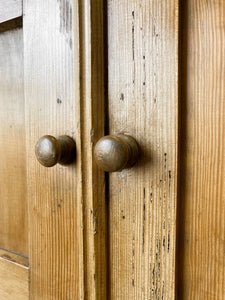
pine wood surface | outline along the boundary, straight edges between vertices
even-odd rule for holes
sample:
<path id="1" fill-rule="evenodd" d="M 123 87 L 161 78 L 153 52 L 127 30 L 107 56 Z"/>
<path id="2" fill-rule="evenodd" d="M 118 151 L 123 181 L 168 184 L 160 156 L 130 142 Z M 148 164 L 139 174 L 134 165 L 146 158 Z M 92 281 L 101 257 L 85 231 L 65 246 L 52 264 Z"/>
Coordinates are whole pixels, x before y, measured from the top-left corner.
<path id="1" fill-rule="evenodd" d="M 224 250 L 225 213 L 224 206 L 224 118 L 224 17 L 225 5 L 223 0 L 195 1 L 160 1 L 82 0 L 33 1 L 24 0 L 24 28 L 0 33 L 0 118 L 1 156 L 0 181 L 0 277 L 3 281 L 0 291 L 0 298 L 7 299 L 141 299 L 225 299 L 224 279 L 225 275 Z M 93 147 L 100 138 L 107 134 L 128 134 L 134 137 L 140 145 L 141 155 L 138 162 L 133 168 L 105 175 L 94 162 Z M 45 134 L 58 135 L 67 134 L 75 139 L 77 147 L 77 161 L 69 167 L 57 165 L 52 168 L 45 168 L 36 161 L 34 148 L 38 139 Z M 30 289 L 28 297 L 28 254 L 30 270 Z M 14 27 L 0 26 L 0 31 Z M 28 243 L 27 222 L 29 226 L 29 248 Z M 175 285 L 175 268 L 177 272 L 177 281 Z M 178 218 L 176 215 L 178 199 Z"/>
<path id="2" fill-rule="evenodd" d="M 92 300 L 104 299 L 108 299 L 107 292 L 108 288 L 107 283 L 108 262 L 107 259 L 107 210 L 105 194 L 105 181 L 104 172 L 99 169 L 94 160 L 94 155 L 93 151 L 95 143 L 104 135 L 105 115 L 105 71 L 107 62 L 105 60 L 105 52 L 106 42 L 104 37 L 105 31 L 104 8 L 104 0 L 85 0 L 79 2 L 80 32 L 80 81 L 81 103 L 81 125 L 82 151 L 82 180 L 83 202 L 83 224 L 84 246 L 84 298 Z"/>
<path id="3" fill-rule="evenodd" d="M 0 112 L 0 155 L 1 159 L 0 176 L 0 248 L 4 248 L 28 256 L 27 201 L 26 168 L 26 153 L 25 130 L 24 100 L 23 60 L 23 33 L 22 29 L 15 29 L 0 34 L 0 103 L 1 107 Z"/>
<path id="4" fill-rule="evenodd" d="M 197 300 L 206 299 L 224 300 L 225 294 L 225 242 L 224 238 L 225 228 L 225 190 L 224 186 L 225 180 L 225 95 L 224 91 L 225 83 L 225 32 L 224 28 L 225 2 L 221 0 L 199 1 L 190 0 L 182 5 L 182 23 L 181 66 L 181 96 L 180 161 L 180 172 L 179 187 L 180 185 L 178 224 L 178 250 L 177 257 L 178 279 L 177 285 L 178 291 L 178 299 L 193 299 Z"/>
<path id="5" fill-rule="evenodd" d="M 27 181 L 29 204 L 29 249 L 30 271 L 30 299 L 83 299 L 83 262 L 82 221 L 81 168 L 80 127 L 79 66 L 78 1 L 65 1 L 25 0 L 24 5 L 24 55 L 26 124 L 28 181 Z M 56 137 L 63 134 L 69 135 L 75 139 L 77 148 L 77 158 L 75 163 L 69 166 L 60 166 L 59 164 L 52 168 L 46 168 L 39 164 L 35 156 L 34 148 L 38 139 L 47 133 Z"/>
<path id="6" fill-rule="evenodd" d="M 125 1 L 113 0 L 108 2 L 108 77 L 109 134 L 122 133 L 129 134 L 135 138 L 140 145 L 142 151 L 140 160 L 133 168 L 117 173 L 110 174 L 109 181 L 109 245 L 110 299 L 175 299 L 175 251 L 176 221 L 177 181 L 178 91 L 178 1 Z"/>

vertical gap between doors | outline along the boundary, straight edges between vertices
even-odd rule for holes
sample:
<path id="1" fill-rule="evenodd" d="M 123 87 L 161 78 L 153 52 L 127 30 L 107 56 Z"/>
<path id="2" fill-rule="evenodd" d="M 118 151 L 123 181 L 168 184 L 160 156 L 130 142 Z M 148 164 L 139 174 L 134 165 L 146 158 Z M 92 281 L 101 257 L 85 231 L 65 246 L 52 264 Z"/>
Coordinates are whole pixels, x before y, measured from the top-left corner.
<path id="1" fill-rule="evenodd" d="M 188 1 L 181 0 L 179 8 L 179 34 L 178 57 L 178 90 L 179 94 L 178 113 L 178 171 L 177 194 L 177 205 L 176 248 L 176 299 L 179 300 L 183 299 L 183 286 L 182 275 L 184 263 L 184 240 L 185 230 L 184 226 L 185 208 L 185 204 L 182 196 L 185 191 L 185 185 L 186 165 L 187 163 L 186 158 L 187 144 L 186 146 L 187 130 L 187 76 L 188 34 Z"/>
<path id="2" fill-rule="evenodd" d="M 103 23 L 104 29 L 104 50 L 105 70 L 104 68 L 105 74 L 104 88 L 105 104 L 105 129 L 104 131 L 105 135 L 109 135 L 109 111 L 108 90 L 108 1 L 104 1 L 103 3 L 104 9 Z M 107 268 L 107 272 L 106 277 L 107 275 L 106 283 L 107 281 L 107 299 L 110 300 L 110 267 L 110 209 L 109 200 L 110 202 L 109 195 L 109 173 L 105 172 L 105 190 L 106 212 L 106 250 L 107 252 L 106 257 L 107 261 L 106 264 Z"/>

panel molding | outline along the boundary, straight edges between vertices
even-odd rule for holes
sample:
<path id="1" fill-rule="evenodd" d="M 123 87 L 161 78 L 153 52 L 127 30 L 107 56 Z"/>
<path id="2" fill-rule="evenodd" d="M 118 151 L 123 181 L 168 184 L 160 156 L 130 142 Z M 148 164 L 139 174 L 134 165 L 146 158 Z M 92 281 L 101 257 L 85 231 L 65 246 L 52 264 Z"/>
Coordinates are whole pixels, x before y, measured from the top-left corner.
<path id="1" fill-rule="evenodd" d="M 81 62 L 80 66 L 81 90 L 81 127 L 82 149 L 82 183 L 83 195 L 84 237 L 84 265 L 85 299 L 95 300 L 102 299 L 107 299 L 107 291 L 108 287 L 107 282 L 108 271 L 107 250 L 107 213 L 105 187 L 105 177 L 104 172 L 99 169 L 95 163 L 93 156 L 93 147 L 98 140 L 104 135 L 105 123 L 105 81 L 106 75 L 105 71 L 107 62 L 105 59 L 105 50 L 106 46 L 105 33 L 105 7 L 104 0 L 81 0 L 79 9 L 80 13 L 80 58 Z"/>

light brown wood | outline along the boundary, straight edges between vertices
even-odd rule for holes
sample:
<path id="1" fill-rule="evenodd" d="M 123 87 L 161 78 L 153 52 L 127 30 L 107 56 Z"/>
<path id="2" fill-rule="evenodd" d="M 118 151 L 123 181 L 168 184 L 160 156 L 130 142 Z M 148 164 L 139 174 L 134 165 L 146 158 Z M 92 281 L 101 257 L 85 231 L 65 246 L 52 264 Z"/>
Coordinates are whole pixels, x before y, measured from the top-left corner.
<path id="1" fill-rule="evenodd" d="M 105 113 L 105 70 L 107 62 L 104 58 L 105 54 L 104 48 L 106 47 L 104 37 L 106 29 L 104 23 L 104 0 L 83 0 L 78 2 L 80 3 L 80 55 L 81 63 L 80 67 L 81 81 L 81 121 L 82 143 L 82 177 L 84 220 L 83 224 L 84 234 L 84 253 L 85 291 L 84 298 L 92 300 L 105 299 L 109 299 L 107 295 L 107 270 L 108 266 L 107 257 L 107 211 L 105 195 L 105 179 L 104 174 L 95 164 L 93 151 L 95 143 L 104 135 Z"/>
<path id="2" fill-rule="evenodd" d="M 82 212 L 80 127 L 79 66 L 78 1 L 66 1 L 24 0 L 24 38 L 25 80 L 26 123 L 27 143 L 27 156 L 29 208 L 29 249 L 30 271 L 30 299 L 83 299 L 83 281 Z M 66 167 L 58 165 L 53 168 L 43 168 L 35 158 L 35 145 L 38 139 L 45 134 L 57 136 L 64 134 L 74 137 L 77 147 L 77 162 Z"/>
<path id="3" fill-rule="evenodd" d="M 0 299 L 9 300 L 16 300 L 14 299 L 23 300 L 29 300 L 29 268 L 26 266 L 24 266 L 24 258 L 14 254 L 12 254 L 6 251 L 0 250 L 0 274 L 1 282 L 0 295 Z M 23 260 L 23 264 L 19 263 Z"/>
<path id="4" fill-rule="evenodd" d="M 10 251 L 9 251 L 5 249 L 0 248 L 0 258 L 3 259 L 8 260 L 12 262 L 16 263 L 25 267 L 29 267 L 29 262 L 28 258 L 23 255 Z"/>
<path id="5" fill-rule="evenodd" d="M 23 11 L 22 10 L 22 0 L 1 0 L 0 3 L 0 23 L 5 22 L 9 20 L 17 18 L 21 16 L 22 16 Z"/>
<path id="6" fill-rule="evenodd" d="M 225 187 L 225 95 L 224 91 L 225 85 L 225 32 L 224 28 L 225 2 L 221 0 L 199 1 L 190 0 L 182 6 L 183 25 L 181 50 L 186 49 L 181 61 L 182 67 L 180 76 L 183 78 L 181 88 L 181 122 L 180 139 L 181 149 L 180 172 L 179 221 L 178 225 L 179 243 L 177 259 L 178 275 L 178 299 L 188 299 L 193 300 L 210 299 L 223 300 L 225 296 L 225 215 Z"/>
<path id="7" fill-rule="evenodd" d="M 1 107 L 0 112 L 0 155 L 1 159 L 0 178 L 0 247 L 28 256 L 27 206 L 26 164 L 25 120 L 24 113 L 24 94 L 23 90 L 24 86 L 23 75 L 23 34 L 22 29 L 16 29 L 4 33 L 0 33 L 0 104 Z"/>
<path id="8" fill-rule="evenodd" d="M 109 175 L 109 233 L 110 255 L 109 261 L 110 275 L 110 299 L 175 299 L 175 246 L 176 224 L 177 178 L 178 93 L 178 1 L 171 0 L 167 1 L 160 0 L 126 1 L 113 0 L 108 2 L 108 48 L 109 78 L 108 82 L 109 122 L 110 134 L 123 133 L 134 136 L 141 148 L 141 159 L 133 168 Z"/>

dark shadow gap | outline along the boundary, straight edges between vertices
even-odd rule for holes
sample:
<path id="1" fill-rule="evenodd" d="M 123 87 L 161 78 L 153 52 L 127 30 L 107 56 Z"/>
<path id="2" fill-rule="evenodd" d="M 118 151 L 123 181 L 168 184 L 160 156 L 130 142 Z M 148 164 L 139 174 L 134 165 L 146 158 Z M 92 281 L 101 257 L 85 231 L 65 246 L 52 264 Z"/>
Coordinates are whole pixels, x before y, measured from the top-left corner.
<path id="1" fill-rule="evenodd" d="M 186 165 L 187 153 L 187 74 L 188 37 L 188 1 L 184 0 L 181 0 L 179 8 L 179 31 L 178 60 L 178 87 L 179 93 L 178 116 L 178 176 L 177 199 L 177 222 L 176 226 L 177 230 L 176 235 L 176 300 L 183 300 L 183 290 L 184 286 L 183 279 L 184 256 L 185 230 L 185 204 L 184 200 L 186 181 L 186 173 L 187 169 Z"/>
<path id="2" fill-rule="evenodd" d="M 23 24 L 23 20 L 22 17 L 19 17 L 2 23 L 0 23 L 0 32 L 4 32 L 10 30 L 18 28 L 22 28 Z"/>
<path id="3" fill-rule="evenodd" d="M 104 96 L 105 100 L 104 104 L 105 104 L 104 108 L 105 114 L 105 124 L 104 133 L 105 135 L 109 135 L 109 109 L 108 88 L 108 1 L 103 1 L 103 6 L 104 12 L 103 16 L 104 36 L 104 60 L 105 64 L 104 75 Z M 111 273 L 110 264 L 110 207 L 109 200 L 110 202 L 109 195 L 109 173 L 105 172 L 105 194 L 106 216 L 106 251 L 107 251 L 106 255 L 107 263 L 106 261 L 107 271 L 107 275 L 106 273 L 107 279 L 107 300 L 110 300 L 111 297 L 110 292 L 110 271 Z"/>

